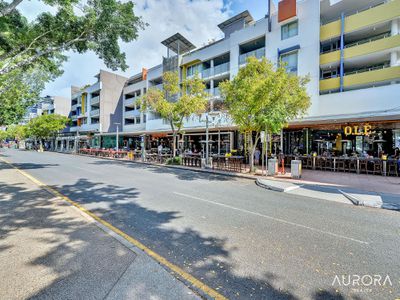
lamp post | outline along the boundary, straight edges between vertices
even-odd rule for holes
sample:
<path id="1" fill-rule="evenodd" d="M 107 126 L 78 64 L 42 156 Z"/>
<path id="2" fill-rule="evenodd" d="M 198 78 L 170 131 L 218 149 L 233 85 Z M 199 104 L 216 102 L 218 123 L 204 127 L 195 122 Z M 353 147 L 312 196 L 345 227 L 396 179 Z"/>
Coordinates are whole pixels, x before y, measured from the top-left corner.
<path id="1" fill-rule="evenodd" d="M 215 126 L 214 122 L 216 117 L 220 115 L 220 113 L 218 112 L 206 112 L 206 166 L 209 166 L 209 119 L 210 115 L 212 117 L 214 126 Z"/>
<path id="2" fill-rule="evenodd" d="M 116 135 L 116 150 L 118 153 L 119 149 L 119 125 L 122 123 L 115 123 L 113 124 L 117 126 Z"/>

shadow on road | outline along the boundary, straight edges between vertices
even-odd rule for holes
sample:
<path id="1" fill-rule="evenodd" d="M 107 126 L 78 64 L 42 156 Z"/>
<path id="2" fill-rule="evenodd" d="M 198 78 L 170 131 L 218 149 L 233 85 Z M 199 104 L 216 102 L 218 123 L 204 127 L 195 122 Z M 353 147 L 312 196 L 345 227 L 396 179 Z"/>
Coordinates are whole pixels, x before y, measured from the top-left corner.
<path id="1" fill-rule="evenodd" d="M 237 249 L 228 248 L 227 239 L 210 236 L 204 236 L 199 232 L 189 227 L 177 230 L 168 225 L 182 217 L 179 210 L 167 211 L 160 211 L 152 210 L 142 206 L 138 202 L 139 194 L 137 190 L 124 188 L 114 185 L 110 185 L 81 178 L 74 184 L 53 187 L 84 206 L 118 228 L 130 235 L 183 269 L 231 299 L 299 299 L 294 295 L 295 287 L 289 287 L 285 290 L 277 287 L 278 283 L 286 280 L 274 274 L 265 273 L 262 279 L 251 276 L 238 275 L 235 271 L 236 264 L 233 262 L 232 255 Z M 321 289 L 313 295 L 313 299 L 322 299 L 320 295 L 331 296 L 323 299 L 342 299 L 340 294 Z"/>
<path id="2" fill-rule="evenodd" d="M 194 172 L 194 171 L 168 167 L 164 166 L 158 166 L 145 164 L 126 161 L 117 161 L 101 159 L 96 159 L 90 164 L 99 165 L 103 165 L 105 166 L 110 165 L 135 169 L 142 170 L 147 170 L 155 173 L 164 174 L 169 174 L 174 175 L 177 179 L 187 181 L 201 180 L 218 181 L 232 181 L 236 180 L 236 178 L 228 176 L 199 172 Z"/>

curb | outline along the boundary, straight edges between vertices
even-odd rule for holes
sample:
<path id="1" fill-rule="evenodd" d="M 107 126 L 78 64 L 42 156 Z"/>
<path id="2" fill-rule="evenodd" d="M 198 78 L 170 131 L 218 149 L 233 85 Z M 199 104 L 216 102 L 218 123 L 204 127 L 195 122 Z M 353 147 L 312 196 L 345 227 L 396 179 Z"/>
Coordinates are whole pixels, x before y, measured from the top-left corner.
<path id="1" fill-rule="evenodd" d="M 294 186 L 285 188 L 282 188 L 271 185 L 266 184 L 261 181 L 264 179 L 257 178 L 256 180 L 256 184 L 261 187 L 267 189 L 274 191 L 281 192 L 285 192 L 285 193 L 290 191 L 295 190 L 301 187 L 301 185 Z M 281 180 L 280 182 L 282 182 Z"/>
<path id="2" fill-rule="evenodd" d="M 357 197 L 338 189 L 343 195 L 351 201 L 352 201 L 354 205 L 375 208 L 385 209 L 383 205 L 383 203 L 377 204 L 379 203 L 369 201 L 365 201 Z"/>
<path id="3" fill-rule="evenodd" d="M 251 175 L 241 174 L 231 172 L 227 172 L 210 169 L 195 169 L 193 168 L 176 165 L 169 165 L 139 161 L 126 160 L 122 159 L 105 157 L 99 157 L 90 155 L 80 154 L 67 153 L 63 153 L 63 154 L 67 154 L 81 156 L 107 160 L 123 162 L 124 163 L 134 163 L 152 166 L 158 167 L 162 168 L 162 167 L 166 168 L 175 169 L 185 170 L 194 172 L 205 173 L 216 175 L 220 175 L 225 176 L 239 178 L 254 180 L 259 179 L 256 177 Z"/>

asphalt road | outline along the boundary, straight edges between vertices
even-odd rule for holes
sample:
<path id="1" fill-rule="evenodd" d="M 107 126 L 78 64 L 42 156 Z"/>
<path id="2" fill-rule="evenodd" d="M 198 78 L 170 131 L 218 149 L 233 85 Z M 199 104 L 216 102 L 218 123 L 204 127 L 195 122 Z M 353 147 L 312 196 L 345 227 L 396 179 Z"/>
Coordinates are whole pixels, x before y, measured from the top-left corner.
<path id="1" fill-rule="evenodd" d="M 400 212 L 367 208 L 269 191 L 256 186 L 253 181 L 187 171 L 62 154 L 3 150 L 1 154 L 17 166 L 81 204 L 125 232 L 229 298 L 255 299 L 400 299 Z"/>

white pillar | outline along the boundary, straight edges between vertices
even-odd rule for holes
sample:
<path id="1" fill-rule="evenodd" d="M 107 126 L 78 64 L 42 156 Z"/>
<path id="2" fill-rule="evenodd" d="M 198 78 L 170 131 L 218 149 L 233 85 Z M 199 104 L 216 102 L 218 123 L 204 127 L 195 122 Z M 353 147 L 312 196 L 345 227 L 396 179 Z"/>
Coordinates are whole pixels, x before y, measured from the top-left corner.
<path id="1" fill-rule="evenodd" d="M 400 33 L 400 19 L 396 19 L 392 21 L 391 28 L 391 34 L 392 36 L 397 35 Z M 391 67 L 399 65 L 399 60 L 400 56 L 398 51 L 393 51 L 392 53 L 391 51 L 391 56 L 390 65 Z"/>

